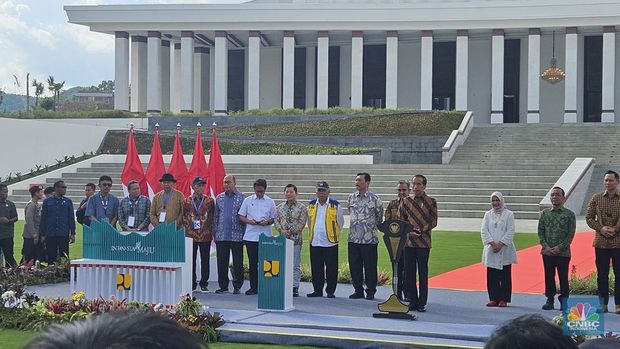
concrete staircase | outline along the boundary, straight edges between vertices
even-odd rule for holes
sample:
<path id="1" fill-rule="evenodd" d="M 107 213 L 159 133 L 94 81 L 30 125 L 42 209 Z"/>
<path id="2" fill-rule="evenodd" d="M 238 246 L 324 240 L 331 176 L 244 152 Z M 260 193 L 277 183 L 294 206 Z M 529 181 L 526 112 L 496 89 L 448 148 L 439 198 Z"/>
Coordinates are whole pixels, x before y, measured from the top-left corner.
<path id="1" fill-rule="evenodd" d="M 424 174 L 428 179 L 427 193 L 437 199 L 440 217 L 458 217 L 481 218 L 490 205 L 490 193 L 499 189 L 507 198 L 507 202 L 518 218 L 529 219 L 537 219 L 539 201 L 562 172 L 564 168 L 560 166 L 546 166 L 534 172 L 527 166 L 515 165 L 509 169 L 500 168 L 494 169 L 487 165 L 480 166 L 463 163 L 452 165 L 285 165 L 230 164 L 226 166 L 227 172 L 236 176 L 238 188 L 247 194 L 252 194 L 252 182 L 258 178 L 266 178 L 268 182 L 268 195 L 278 203 L 284 200 L 282 191 L 286 184 L 292 183 L 298 186 L 300 200 L 306 202 L 314 197 L 315 185 L 318 180 L 325 180 L 329 182 L 332 196 L 340 201 L 346 201 L 348 195 L 354 191 L 354 180 L 356 173 L 364 171 L 370 173 L 372 177 L 371 190 L 380 196 L 385 204 L 396 197 L 395 190 L 396 183 L 400 180 L 410 180 L 415 173 Z M 110 175 L 114 181 L 113 194 L 122 196 L 120 182 L 121 164 L 95 162 L 89 168 L 79 168 L 73 173 L 63 173 L 62 178 L 68 186 L 67 194 L 77 205 L 83 196 L 84 183 L 91 182 L 96 183 L 99 176 L 105 174 Z M 24 190 L 14 190 L 11 197 L 19 207 L 23 207 L 29 199 L 28 191 Z M 46 183 L 50 184 L 61 178 L 48 178 Z"/>
<path id="2" fill-rule="evenodd" d="M 620 162 L 620 124 L 589 124 L 548 124 L 526 125 L 520 124 L 484 127 L 475 127 L 464 145 L 458 149 L 452 161 L 453 164 L 467 164 L 474 163 L 502 168 L 509 170 L 516 164 L 530 166 L 533 172 L 545 166 L 568 166 L 575 157 L 595 157 L 597 164 L 611 164 Z"/>

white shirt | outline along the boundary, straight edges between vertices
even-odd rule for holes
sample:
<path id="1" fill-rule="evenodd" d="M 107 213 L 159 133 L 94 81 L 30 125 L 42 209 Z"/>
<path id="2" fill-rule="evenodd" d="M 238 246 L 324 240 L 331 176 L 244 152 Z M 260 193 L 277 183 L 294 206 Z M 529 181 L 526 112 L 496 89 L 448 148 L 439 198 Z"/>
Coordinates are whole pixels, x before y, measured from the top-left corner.
<path id="1" fill-rule="evenodd" d="M 312 242 L 311 240 L 311 245 L 317 247 L 331 247 L 337 245 L 337 243 L 333 243 L 328 240 L 325 225 L 326 227 L 325 221 L 326 213 L 329 203 L 329 196 L 326 202 L 322 205 L 317 199 L 317 212 L 316 214 Z M 341 205 L 338 205 L 337 212 L 337 219 L 339 227 L 342 229 L 344 223 L 343 212 Z"/>
<path id="2" fill-rule="evenodd" d="M 256 221 L 275 219 L 276 207 L 274 201 L 265 194 L 261 199 L 257 199 L 256 194 L 245 198 L 239 210 L 238 214 L 245 217 Z M 247 224 L 243 240 L 257 242 L 261 233 L 263 233 L 268 236 L 272 236 L 272 230 L 271 225 L 265 226 Z"/>
<path id="3" fill-rule="evenodd" d="M 482 257 L 482 264 L 491 268 L 502 270 L 503 266 L 512 264 L 517 262 L 516 248 L 513 242 L 515 231 L 515 222 L 513 212 L 505 208 L 500 215 L 495 214 L 492 210 L 486 212 L 483 221 L 481 231 L 481 236 L 484 247 Z M 505 244 L 497 253 L 493 252 L 490 241 L 501 242 Z"/>

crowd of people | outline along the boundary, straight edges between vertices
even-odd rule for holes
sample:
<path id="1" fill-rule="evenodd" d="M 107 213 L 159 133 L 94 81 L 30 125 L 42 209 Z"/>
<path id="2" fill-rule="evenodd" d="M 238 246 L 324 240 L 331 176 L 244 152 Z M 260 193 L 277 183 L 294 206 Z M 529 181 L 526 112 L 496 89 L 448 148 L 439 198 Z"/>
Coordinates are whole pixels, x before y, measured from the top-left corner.
<path id="1" fill-rule="evenodd" d="M 235 176 L 227 175 L 224 179 L 224 192 L 213 199 L 205 190 L 205 179 L 196 176 L 191 183 L 192 194 L 186 197 L 175 188 L 176 179 L 169 173 L 165 173 L 160 180 L 163 190 L 150 199 L 141 194 L 140 184 L 134 180 L 127 184 L 128 195 L 120 200 L 111 193 L 112 179 L 105 175 L 99 178 L 97 193 L 95 183 L 85 184 L 85 196 L 74 213 L 72 200 L 65 196 L 66 184 L 58 180 L 50 190 L 37 185 L 30 189 L 32 200 L 26 205 L 22 261 L 42 260 L 53 264 L 61 256 L 69 254 L 69 244 L 75 241 L 75 217 L 82 225 L 89 225 L 94 220 L 106 222 L 125 231 L 146 231 L 164 222 L 184 227 L 187 237 L 193 238 L 193 290 L 208 292 L 210 249 L 214 240 L 217 252 L 218 286 L 214 293 L 230 293 L 229 262 L 232 254 L 232 293 L 239 294 L 244 283 L 243 261 L 244 245 L 249 263 L 249 287 L 244 294 L 253 295 L 258 292 L 258 242 L 260 234 L 272 236 L 272 229 L 294 242 L 293 296 L 299 296 L 301 250 L 303 245 L 303 231 L 307 226 L 313 291 L 306 296 L 335 298 L 338 275 L 338 251 L 344 223 L 343 210 L 348 208 L 350 227 L 346 243 L 353 291 L 349 298 L 373 300 L 377 291 L 378 227 L 384 220 L 399 219 L 408 222 L 412 228 L 407 234 L 406 244 L 397 271 L 397 296 L 409 305 L 410 310 L 425 312 L 428 296 L 428 266 L 432 241 L 432 230 L 437 226 L 437 201 L 426 194 L 427 178 L 423 175 L 414 175 L 411 181 L 400 180 L 396 185 L 397 198 L 384 205 L 381 199 L 370 190 L 371 175 L 359 172 L 355 178 L 355 189 L 344 204 L 331 197 L 329 184 L 325 181 L 317 181 L 315 198 L 305 205 L 297 200 L 298 191 L 294 183 L 283 187 L 285 201 L 278 205 L 266 194 L 267 180 L 258 178 L 253 184 L 254 194 L 247 196 L 237 189 Z M 550 193 L 551 207 L 541 211 L 538 227 L 545 281 L 545 301 L 542 310 L 555 309 L 556 273 L 560 286 L 558 301 L 563 310 L 570 293 L 568 278 L 571 245 L 576 229 L 576 215 L 564 205 L 567 195 L 561 187 L 554 187 Z M 490 197 L 491 209 L 484 215 L 481 230 L 483 248 L 482 263 L 487 267 L 488 307 L 506 307 L 511 301 L 512 286 L 511 266 L 518 261 L 514 242 L 515 219 L 500 192 L 493 192 Z M 609 171 L 604 176 L 604 191 L 594 195 L 587 206 L 586 223 L 596 231 L 594 242 L 601 312 L 608 312 L 610 263 L 615 275 L 615 300 L 620 299 L 620 194 L 617 188 L 620 181 L 617 172 Z M 8 187 L 0 184 L 0 248 L 8 265 L 17 266 L 13 251 L 14 223 L 18 220 L 15 206 L 8 198 Z M 196 275 L 196 262 L 200 254 L 201 271 L 199 281 Z M 616 303 L 616 312 L 620 314 L 620 304 Z"/>

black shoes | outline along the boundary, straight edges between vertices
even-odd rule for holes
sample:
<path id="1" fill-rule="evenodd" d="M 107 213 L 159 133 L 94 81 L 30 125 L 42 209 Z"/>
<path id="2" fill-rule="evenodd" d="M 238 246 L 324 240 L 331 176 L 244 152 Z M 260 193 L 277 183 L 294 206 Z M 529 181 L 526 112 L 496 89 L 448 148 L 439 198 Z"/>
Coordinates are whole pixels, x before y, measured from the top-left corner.
<path id="1" fill-rule="evenodd" d="M 307 297 L 311 298 L 322 297 L 323 297 L 323 293 L 313 292 L 308 294 L 307 293 Z"/>
<path id="2" fill-rule="evenodd" d="M 421 306 L 418 306 L 416 310 L 419 312 L 425 312 L 426 310 L 425 306 L 423 305 L 419 305 Z"/>
<path id="3" fill-rule="evenodd" d="M 246 295 L 255 295 L 257 294 L 257 290 L 251 289 L 250 289 L 246 291 L 245 294 Z"/>
<path id="4" fill-rule="evenodd" d="M 328 293 L 327 296 L 327 298 L 335 298 L 335 294 L 333 293 Z"/>
<path id="5" fill-rule="evenodd" d="M 374 294 L 369 294 L 371 293 L 367 294 L 365 298 L 367 299 L 365 300 L 373 300 L 375 299 Z"/>
<path id="6" fill-rule="evenodd" d="M 362 293 L 358 293 L 356 292 L 354 293 L 350 295 L 349 294 L 349 299 L 362 299 L 364 298 L 364 294 Z"/>
<path id="7" fill-rule="evenodd" d="M 240 294 L 240 289 L 238 288 L 234 288 L 233 294 Z"/>
<path id="8" fill-rule="evenodd" d="M 554 301 L 552 300 L 547 300 L 547 301 L 542 307 L 543 310 L 554 310 Z"/>
<path id="9" fill-rule="evenodd" d="M 229 292 L 229 290 L 227 289 L 221 288 L 217 290 L 214 292 L 217 294 L 224 294 Z"/>

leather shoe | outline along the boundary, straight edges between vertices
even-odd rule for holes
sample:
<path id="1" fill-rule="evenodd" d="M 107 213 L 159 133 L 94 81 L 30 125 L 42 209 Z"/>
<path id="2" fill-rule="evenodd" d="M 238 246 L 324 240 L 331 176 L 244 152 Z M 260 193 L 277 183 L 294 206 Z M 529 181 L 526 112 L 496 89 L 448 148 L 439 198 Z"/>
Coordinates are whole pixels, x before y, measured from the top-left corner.
<path id="1" fill-rule="evenodd" d="M 547 301 L 542 307 L 543 310 L 554 310 L 554 302 L 552 301 Z"/>
<path id="2" fill-rule="evenodd" d="M 328 293 L 327 296 L 327 298 L 335 298 L 335 294 L 333 293 Z"/>
<path id="3" fill-rule="evenodd" d="M 313 292 L 308 294 L 307 293 L 307 297 L 311 298 L 322 297 L 323 297 L 323 293 Z"/>
<path id="4" fill-rule="evenodd" d="M 226 289 L 221 288 L 215 291 L 216 294 L 222 294 L 230 292 L 228 291 L 230 290 Z"/>
<path id="5" fill-rule="evenodd" d="M 485 305 L 488 307 L 496 307 L 498 306 L 498 302 L 494 301 L 490 301 Z"/>
<path id="6" fill-rule="evenodd" d="M 507 307 L 507 302 L 505 301 L 501 301 L 498 303 L 498 307 Z"/>
<path id="7" fill-rule="evenodd" d="M 349 294 L 349 299 L 362 299 L 364 298 L 364 294 L 359 293 L 355 292 L 357 293 L 354 293 L 350 295 Z"/>
<path id="8" fill-rule="evenodd" d="M 257 294 L 257 290 L 250 289 L 246 291 L 245 294 L 246 295 L 255 295 Z"/>
<path id="9" fill-rule="evenodd" d="M 367 299 L 365 300 L 373 300 L 375 299 L 374 294 L 367 294 L 365 298 Z"/>
<path id="10" fill-rule="evenodd" d="M 416 310 L 419 312 L 426 312 L 426 309 L 424 305 L 420 305 L 419 307 L 418 305 Z"/>
<path id="11" fill-rule="evenodd" d="M 235 288 L 233 292 L 233 294 L 240 294 L 240 289 L 239 288 Z"/>

